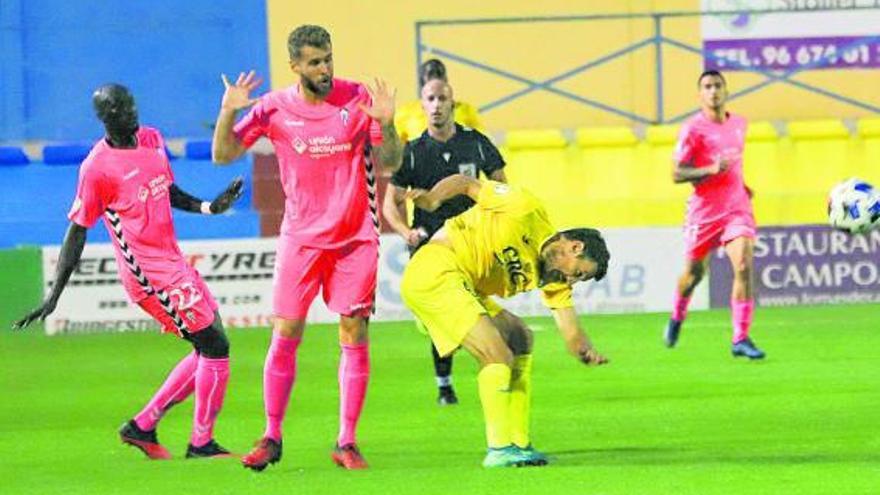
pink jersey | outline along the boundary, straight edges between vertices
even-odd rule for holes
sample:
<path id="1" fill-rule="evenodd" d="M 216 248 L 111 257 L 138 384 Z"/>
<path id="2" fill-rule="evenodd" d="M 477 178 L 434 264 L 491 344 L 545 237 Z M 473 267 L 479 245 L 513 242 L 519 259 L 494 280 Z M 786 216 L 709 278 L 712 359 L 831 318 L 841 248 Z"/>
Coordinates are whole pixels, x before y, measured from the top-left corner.
<path id="1" fill-rule="evenodd" d="M 235 127 L 235 136 L 248 148 L 261 136 L 267 136 L 273 144 L 279 161 L 280 175 L 286 198 L 285 213 L 280 234 L 296 244 L 310 247 L 332 249 L 353 241 L 377 239 L 370 207 L 371 199 L 368 194 L 367 153 L 369 145 L 381 145 L 381 131 L 378 124 L 359 108 L 359 104 L 370 106 L 369 95 L 362 84 L 334 78 L 332 90 L 323 102 L 312 104 L 305 102 L 299 85 L 267 93 Z"/>
<path id="2" fill-rule="evenodd" d="M 133 149 L 114 149 L 103 139 L 96 143 L 80 168 L 77 194 L 68 216 L 70 220 L 89 229 L 110 209 L 118 214 L 124 240 L 135 261 L 154 289 L 163 289 L 173 284 L 188 273 L 189 268 L 178 246 L 172 220 L 169 189 L 173 182 L 173 175 L 165 152 L 163 138 L 157 130 L 141 126 L 137 133 L 138 147 Z M 113 240 L 115 255 L 120 278 L 131 300 L 136 303 L 148 295 L 132 274 L 117 242 Z M 105 224 L 114 240 L 116 236 L 108 219 L 104 217 Z"/>
<path id="3" fill-rule="evenodd" d="M 694 191 L 688 202 L 687 223 L 692 224 L 710 222 L 731 214 L 752 213 L 751 202 L 745 187 L 743 176 L 743 153 L 747 122 L 743 117 L 729 113 L 724 123 L 716 123 L 700 112 L 682 125 L 677 146 L 673 156 L 676 163 L 689 163 L 698 168 L 708 166 L 722 158 L 726 159 L 728 163 L 727 171 L 707 178 L 694 184 Z"/>

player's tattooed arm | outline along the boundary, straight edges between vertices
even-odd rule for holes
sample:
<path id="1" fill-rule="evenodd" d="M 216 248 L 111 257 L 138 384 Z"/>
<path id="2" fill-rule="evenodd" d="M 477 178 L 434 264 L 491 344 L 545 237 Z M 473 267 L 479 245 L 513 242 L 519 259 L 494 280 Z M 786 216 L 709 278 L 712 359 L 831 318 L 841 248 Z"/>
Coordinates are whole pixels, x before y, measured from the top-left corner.
<path id="1" fill-rule="evenodd" d="M 370 107 L 360 104 L 359 108 L 380 124 L 383 140 L 382 144 L 373 149 L 372 156 L 375 162 L 389 171 L 394 172 L 401 166 L 403 152 L 403 145 L 394 125 L 395 103 L 396 89 L 389 87 L 383 79 L 376 78 L 373 85 L 365 85 L 372 102 Z"/>
<path id="2" fill-rule="evenodd" d="M 682 163 L 674 162 L 673 173 L 673 183 L 694 182 L 698 182 L 710 176 L 719 174 L 727 170 L 729 164 L 726 159 L 719 159 L 707 167 L 695 167 L 690 163 Z"/>
<path id="3" fill-rule="evenodd" d="M 42 321 L 55 310 L 58 300 L 81 257 L 87 239 L 87 229 L 71 221 L 69 226 L 60 252 L 54 281 L 51 292 L 40 305 L 14 324 L 13 329 L 25 329 L 34 321 L 38 319 Z"/>
<path id="4" fill-rule="evenodd" d="M 552 310 L 553 315 L 560 333 L 565 341 L 569 353 L 585 364 L 590 365 L 600 365 L 608 363 L 608 359 L 596 351 L 588 336 L 581 327 L 578 321 L 577 315 L 573 307 L 557 308 Z"/>
<path id="5" fill-rule="evenodd" d="M 479 180 L 460 174 L 455 174 L 441 180 L 429 191 L 421 189 L 412 189 L 407 193 L 407 197 L 413 201 L 416 206 L 427 211 L 434 211 L 447 200 L 459 195 L 467 195 L 477 202 L 482 185 Z"/>
<path id="6" fill-rule="evenodd" d="M 383 143 L 375 151 L 374 159 L 387 170 L 393 172 L 399 169 L 402 159 L 403 145 L 393 124 L 388 125 L 382 124 Z"/>
<path id="7" fill-rule="evenodd" d="M 176 184 L 172 184 L 169 190 L 171 206 L 184 211 L 206 214 L 219 214 L 228 210 L 236 200 L 240 198 L 242 194 L 243 184 L 243 177 L 236 177 L 229 185 L 226 189 L 222 192 L 212 201 L 204 201 L 193 196 L 179 188 Z"/>

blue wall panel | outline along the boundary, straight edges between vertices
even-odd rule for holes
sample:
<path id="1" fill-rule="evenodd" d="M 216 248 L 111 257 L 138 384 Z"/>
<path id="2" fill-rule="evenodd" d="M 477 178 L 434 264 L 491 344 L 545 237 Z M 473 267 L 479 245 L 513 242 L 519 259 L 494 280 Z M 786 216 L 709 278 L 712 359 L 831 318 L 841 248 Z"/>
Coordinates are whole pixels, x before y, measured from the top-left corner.
<path id="1" fill-rule="evenodd" d="M 0 168 L 0 229 L 0 248 L 28 245 L 60 244 L 68 225 L 66 216 L 75 196 L 79 166 L 74 165 L 64 166 L 53 166 L 37 163 L 24 166 Z M 216 166 L 207 161 L 179 159 L 171 162 L 176 182 L 181 189 L 205 200 L 211 200 L 224 189 L 235 176 L 243 176 L 245 180 L 244 196 L 236 203 L 230 213 L 216 216 L 207 216 L 174 210 L 175 228 L 179 239 L 194 239 L 260 237 L 259 213 L 252 209 L 252 157 L 248 156 L 228 166 Z M 88 242 L 109 242 L 109 236 L 100 221 L 88 234 Z"/>
<path id="2" fill-rule="evenodd" d="M 101 127 L 91 109 L 90 96 L 95 87 L 105 82 L 118 82 L 129 86 L 137 98 L 142 122 L 157 127 L 168 137 L 208 137 L 222 95 L 221 72 L 234 73 L 252 68 L 268 75 L 268 60 L 265 1 L 259 0 L 189 0 L 185 2 L 174 0 L 84 2 L 73 0 L 2 0 L 0 11 L 0 54 L 3 64 L 0 90 L 4 93 L 0 116 L 0 139 L 92 140 L 101 135 Z"/>

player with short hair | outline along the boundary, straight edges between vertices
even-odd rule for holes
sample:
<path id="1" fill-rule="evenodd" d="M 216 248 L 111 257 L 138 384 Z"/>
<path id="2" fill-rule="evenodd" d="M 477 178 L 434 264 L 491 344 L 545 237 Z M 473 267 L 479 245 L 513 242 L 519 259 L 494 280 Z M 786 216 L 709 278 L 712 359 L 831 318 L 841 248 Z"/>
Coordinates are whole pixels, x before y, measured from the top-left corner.
<path id="1" fill-rule="evenodd" d="M 25 328 L 36 319 L 43 320 L 56 309 L 57 302 L 80 258 L 86 242 L 87 230 L 102 218 L 112 238 L 120 278 L 128 297 L 161 324 L 164 332 L 173 333 L 190 342 L 195 350 L 180 361 L 145 408 L 119 430 L 120 438 L 125 443 L 139 448 L 151 459 L 167 459 L 172 456 L 157 440 L 156 429 L 159 420 L 174 405 L 195 394 L 193 426 L 185 457 L 215 457 L 230 454 L 213 439 L 213 427 L 224 400 L 229 372 L 229 343 L 225 335 L 217 304 L 198 272 L 187 263 L 177 243 L 170 208 L 205 214 L 218 214 L 226 211 L 241 194 L 243 181 L 238 178 L 212 202 L 202 201 L 181 190 L 175 183 L 161 134 L 155 129 L 139 125 L 135 100 L 127 88 L 116 83 L 98 87 L 93 96 L 93 105 L 106 130 L 106 136 L 96 143 L 80 168 L 76 198 L 68 215 L 71 222 L 62 246 L 54 284 L 50 293 L 41 305 L 16 323 L 16 328 Z"/>
<path id="2" fill-rule="evenodd" d="M 728 91 L 726 80 L 719 71 L 707 70 L 698 77 L 698 85 L 701 111 L 684 123 L 679 133 L 679 138 L 674 155 L 673 178 L 675 183 L 691 182 L 695 190 L 688 202 L 688 207 L 684 228 L 687 258 L 685 271 L 679 278 L 671 316 L 664 332 L 664 341 L 671 349 L 677 343 L 693 290 L 702 279 L 708 263 L 708 256 L 713 249 L 723 246 L 730 260 L 733 270 L 731 301 L 733 332 L 731 353 L 735 357 L 744 356 L 750 359 L 761 359 L 766 356 L 749 337 L 754 308 L 753 257 L 756 228 L 751 202 L 751 190 L 745 185 L 743 177 L 743 154 L 747 124 L 745 118 L 726 110 Z"/>
<path id="3" fill-rule="evenodd" d="M 441 228 L 446 220 L 463 212 L 474 205 L 474 201 L 462 194 L 445 202 L 433 213 L 416 207 L 412 226 L 407 225 L 404 215 L 406 189 L 411 188 L 429 190 L 445 177 L 460 173 L 476 178 L 480 173 L 493 181 L 506 182 L 503 168 L 505 163 L 497 149 L 488 138 L 478 131 L 453 121 L 453 109 L 455 104 L 452 87 L 445 80 L 437 78 L 426 81 L 422 88 L 421 97 L 422 112 L 427 117 L 427 128 L 417 139 L 409 141 L 404 148 L 402 165 L 392 177 L 384 196 L 383 212 L 391 227 L 404 238 L 412 254 Z M 431 349 L 438 389 L 438 405 L 450 405 L 458 402 L 452 383 L 453 353 L 441 358 L 432 343 Z M 513 315 L 504 311 L 505 317 L 519 320 Z"/>
<path id="4" fill-rule="evenodd" d="M 438 80 L 448 82 L 447 70 L 445 64 L 437 58 L 431 58 L 420 65 L 418 74 L 419 82 L 419 99 L 402 105 L 395 113 L 395 126 L 402 141 L 407 142 L 418 138 L 429 125 L 427 116 L 423 108 L 421 93 L 422 89 L 429 81 Z M 455 100 L 452 111 L 454 121 L 465 127 L 478 130 L 482 132 L 483 128 L 477 108 L 467 102 Z"/>
<path id="5" fill-rule="evenodd" d="M 377 163 L 393 171 L 400 165 L 402 146 L 394 127 L 394 92 L 379 78 L 373 88 L 335 77 L 330 34 L 321 26 L 305 25 L 293 29 L 288 38 L 290 66 L 300 83 L 251 99 L 250 94 L 260 83 L 253 73 L 241 74 L 234 85 L 224 78 L 225 89 L 215 129 L 212 153 L 215 162 L 224 163 L 241 156 L 259 137 L 266 136 L 273 143 L 279 162 L 280 176 L 286 199 L 284 217 L 278 242 L 273 288 L 273 335 L 264 366 L 264 401 L 267 424 L 261 441 L 242 461 L 244 466 L 259 471 L 282 458 L 282 424 L 296 374 L 296 354 L 304 332 L 308 309 L 320 289 L 329 309 L 340 314 L 339 339 L 342 351 L 339 366 L 340 404 L 340 430 L 330 458 L 338 465 L 350 470 L 368 467 L 359 450 L 355 435 L 366 393 L 369 374 L 368 323 L 373 308 L 378 264 L 378 220 L 373 163 Z M 252 109 L 235 125 L 236 112 L 253 105 Z"/>
<path id="6" fill-rule="evenodd" d="M 543 207 L 535 197 L 523 189 L 492 181 L 484 183 L 463 175 L 453 175 L 442 180 L 430 191 L 415 191 L 410 194 L 418 207 L 431 210 L 459 194 L 467 194 L 476 204 L 473 208 L 446 221 L 445 226 L 412 257 L 404 272 L 401 284 L 402 299 L 425 327 L 441 355 L 447 355 L 462 346 L 479 361 L 478 387 L 485 420 L 488 451 L 482 465 L 492 467 L 547 464 L 547 457 L 532 447 L 529 432 L 532 356 L 532 334 L 528 327 L 497 319 L 499 308 L 487 299 L 493 295 L 508 297 L 534 289 L 542 290 L 542 300 L 551 310 L 569 351 L 585 364 L 602 365 L 608 361 L 595 350 L 579 323 L 573 306 L 572 285 L 577 282 L 603 279 L 607 270 L 609 254 L 601 234 L 594 229 L 584 228 L 557 231 L 551 224 Z"/>

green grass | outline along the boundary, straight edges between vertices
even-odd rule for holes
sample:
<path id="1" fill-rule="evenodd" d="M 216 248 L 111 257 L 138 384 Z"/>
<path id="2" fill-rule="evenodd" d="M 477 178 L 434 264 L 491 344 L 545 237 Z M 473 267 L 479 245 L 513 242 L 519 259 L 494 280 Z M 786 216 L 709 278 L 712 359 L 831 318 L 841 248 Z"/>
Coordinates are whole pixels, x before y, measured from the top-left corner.
<path id="1" fill-rule="evenodd" d="M 140 453 L 119 443 L 115 429 L 141 407 L 187 347 L 171 337 L 152 334 L 101 334 L 49 338 L 37 333 L 0 332 L 0 494 L 198 493 L 203 495 L 261 493 L 333 494 L 458 493 L 645 494 L 864 494 L 880 492 L 880 306 L 871 305 L 758 310 L 754 338 L 769 353 L 766 362 L 755 363 L 732 359 L 729 354 L 729 314 L 723 310 L 691 314 L 677 350 L 663 349 L 659 334 L 665 315 L 589 316 L 583 319 L 597 345 L 612 361 L 606 368 L 588 369 L 566 355 L 550 319 L 536 319 L 533 424 L 534 444 L 553 455 L 553 464 L 545 468 L 485 470 L 480 467 L 484 445 L 473 358 L 460 354 L 454 366 L 460 406 L 437 408 L 427 341 L 407 324 L 375 324 L 372 330 L 373 375 L 358 438 L 372 468 L 365 472 L 345 472 L 331 465 L 328 454 L 337 430 L 336 333 L 332 326 L 311 326 L 300 349 L 298 378 L 285 425 L 284 461 L 258 474 L 245 470 L 234 459 L 183 461 L 190 423 L 191 400 L 171 411 L 160 426 L 160 437 L 178 458 L 167 462 L 148 462 Z M 233 359 L 229 393 L 216 430 L 218 441 L 237 452 L 245 452 L 263 431 L 261 377 L 268 330 L 231 331 Z"/>

